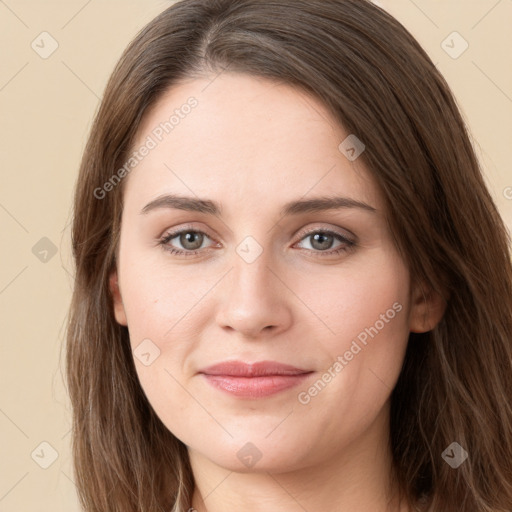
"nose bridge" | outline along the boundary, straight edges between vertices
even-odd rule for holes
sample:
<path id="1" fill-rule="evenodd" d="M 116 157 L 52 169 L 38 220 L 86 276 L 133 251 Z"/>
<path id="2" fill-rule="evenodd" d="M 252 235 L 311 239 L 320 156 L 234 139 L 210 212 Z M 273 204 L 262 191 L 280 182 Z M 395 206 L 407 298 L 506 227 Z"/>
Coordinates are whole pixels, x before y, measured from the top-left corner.
<path id="1" fill-rule="evenodd" d="M 234 248 L 234 252 L 232 260 L 231 292 L 234 294 L 252 291 L 257 294 L 271 294 L 273 286 L 272 282 L 275 278 L 271 269 L 275 264 L 272 254 L 272 232 L 265 233 L 264 229 L 257 229 L 257 231 L 254 236 L 250 235 L 245 236 Z M 255 226 L 247 226 L 246 224 L 245 229 L 249 232 L 255 232 Z"/>
<path id="2" fill-rule="evenodd" d="M 264 251 L 255 257 L 255 247 L 250 245 L 250 240 L 247 247 L 242 242 L 233 258 L 232 270 L 227 277 L 226 291 L 220 305 L 217 318 L 219 323 L 224 327 L 229 327 L 246 335 L 254 336 L 264 329 L 272 326 L 273 330 L 284 328 L 289 322 L 291 315 L 286 300 L 282 282 L 273 273 L 270 251 Z"/>
<path id="3" fill-rule="evenodd" d="M 274 278 L 270 265 L 269 251 L 265 251 L 255 257 L 254 253 L 251 255 L 254 249 L 250 247 L 248 252 L 241 254 L 243 246 L 240 246 L 234 259 L 232 277 L 232 293 L 250 293 L 259 294 L 267 296 L 271 296 L 273 287 L 272 278 Z M 250 256 L 249 260 L 245 256 Z"/>

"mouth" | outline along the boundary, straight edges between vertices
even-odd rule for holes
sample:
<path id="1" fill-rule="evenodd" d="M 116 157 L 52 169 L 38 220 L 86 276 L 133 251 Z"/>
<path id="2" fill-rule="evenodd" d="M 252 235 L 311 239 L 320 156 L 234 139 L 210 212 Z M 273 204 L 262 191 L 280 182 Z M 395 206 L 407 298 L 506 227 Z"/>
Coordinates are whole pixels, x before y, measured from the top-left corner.
<path id="1" fill-rule="evenodd" d="M 246 363 L 239 361 L 228 361 L 205 368 L 199 371 L 211 386 L 217 389 L 237 397 L 249 399 L 263 398 L 296 386 L 308 378 L 313 371 L 299 368 L 273 361 L 263 361 L 252 363 Z"/>

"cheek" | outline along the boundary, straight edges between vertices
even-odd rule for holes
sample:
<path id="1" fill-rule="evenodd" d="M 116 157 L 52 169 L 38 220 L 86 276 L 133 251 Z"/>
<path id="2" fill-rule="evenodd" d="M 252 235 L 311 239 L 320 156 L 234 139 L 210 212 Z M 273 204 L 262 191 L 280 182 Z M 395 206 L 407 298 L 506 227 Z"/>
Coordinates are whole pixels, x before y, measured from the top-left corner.
<path id="1" fill-rule="evenodd" d="M 120 273 L 123 277 L 123 302 L 127 319 L 131 349 L 139 382 L 154 411 L 174 434 L 185 437 L 190 428 L 190 415 L 205 413 L 201 409 L 195 410 L 197 403 L 185 389 L 188 385 L 185 364 L 196 349 L 206 320 L 211 317 L 211 312 L 203 313 L 203 306 L 208 302 L 203 300 L 218 278 L 216 274 L 206 279 L 205 272 L 196 272 L 193 265 L 180 267 L 162 264 L 163 258 L 135 249 L 125 252 L 125 258 L 120 261 Z"/>
<path id="2" fill-rule="evenodd" d="M 386 401 L 399 376 L 409 336 L 409 273 L 401 260 L 392 251 L 372 254 L 366 261 L 361 260 L 348 271 L 340 270 L 330 279 L 319 280 L 312 278 L 304 279 L 298 292 L 303 300 L 322 322 L 315 322 L 320 327 L 315 338 L 315 353 L 320 355 L 322 364 L 319 368 L 320 382 L 308 389 L 301 389 L 305 393 L 298 399 L 303 405 L 310 404 L 317 413 L 323 407 L 329 408 L 335 403 L 339 404 L 331 419 L 326 419 L 331 425 L 338 424 L 349 413 L 359 415 L 376 414 Z"/>
<path id="3" fill-rule="evenodd" d="M 160 344 L 177 336 L 173 335 L 178 331 L 180 341 L 184 338 L 184 330 L 194 329 L 198 319 L 197 311 L 201 310 L 201 301 L 215 282 L 216 274 L 207 279 L 207 271 L 200 270 L 192 264 L 186 264 L 182 266 L 168 264 L 163 249 L 157 248 L 142 250 L 127 237 L 125 254 L 120 263 L 120 274 L 122 278 L 122 297 L 133 348 L 144 339 L 149 338 Z M 194 323 L 190 322 L 190 317 L 194 317 Z M 128 250 L 129 245 L 133 248 Z"/>
<path id="4" fill-rule="evenodd" d="M 323 341 L 322 345 L 333 355 L 350 348 L 351 341 L 358 338 L 364 344 L 365 338 L 383 340 L 380 344 L 398 342 L 408 335 L 409 287 L 409 274 L 402 261 L 392 252 L 375 251 L 366 257 L 345 268 L 338 267 L 327 276 L 305 276 L 300 279 L 295 290 L 304 302 L 318 317 L 318 325 L 326 327 L 321 331 Z"/>

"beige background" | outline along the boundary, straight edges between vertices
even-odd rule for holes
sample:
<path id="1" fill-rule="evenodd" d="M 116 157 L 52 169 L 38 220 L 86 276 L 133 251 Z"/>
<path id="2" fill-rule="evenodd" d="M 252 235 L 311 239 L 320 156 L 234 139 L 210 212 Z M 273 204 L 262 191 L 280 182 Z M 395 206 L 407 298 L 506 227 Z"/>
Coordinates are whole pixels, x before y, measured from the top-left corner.
<path id="1" fill-rule="evenodd" d="M 70 460 L 70 420 L 69 405 L 62 377 L 64 326 L 73 281 L 69 245 L 69 224 L 72 192 L 81 155 L 92 119 L 108 77 L 123 49 L 140 28 L 172 2 L 150 0 L 52 0 L 0 0 L 0 45 L 2 49 L 0 73 L 1 152 L 0 226 L 2 237 L 0 276 L 1 377 L 0 414 L 0 512 L 65 512 L 79 511 Z M 510 152 L 512 137 L 512 73 L 510 55 L 512 44 L 512 0 L 381 0 L 376 2 L 394 15 L 417 37 L 452 87 L 471 130 L 490 188 L 508 225 L 512 228 L 512 175 Z M 454 30 L 470 45 L 456 60 L 447 54 L 442 44 L 452 46 L 451 52 L 459 52 L 464 43 Z M 44 60 L 39 53 L 51 49 L 51 37 L 59 44 L 55 52 Z"/>

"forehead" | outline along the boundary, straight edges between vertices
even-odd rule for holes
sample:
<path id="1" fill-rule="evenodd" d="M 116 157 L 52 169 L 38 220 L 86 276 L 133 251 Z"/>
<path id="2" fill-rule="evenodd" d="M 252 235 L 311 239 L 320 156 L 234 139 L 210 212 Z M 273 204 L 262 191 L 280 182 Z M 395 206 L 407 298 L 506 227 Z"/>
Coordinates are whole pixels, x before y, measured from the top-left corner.
<path id="1" fill-rule="evenodd" d="M 282 83 L 242 74 L 224 72 L 219 75 L 185 81 L 167 90 L 145 115 L 139 128 L 133 148 L 134 152 L 146 145 L 152 147 L 129 174 L 126 192 L 126 203 L 135 201 L 139 204 L 166 192 L 194 194 L 201 197 L 214 197 L 223 203 L 231 201 L 250 207 L 261 205 L 261 201 L 283 203 L 309 194 L 316 195 L 339 194 L 353 196 L 378 206 L 379 198 L 369 174 L 359 158 L 351 162 L 339 147 L 350 135 L 332 116 L 320 101 L 298 89 Z"/>

